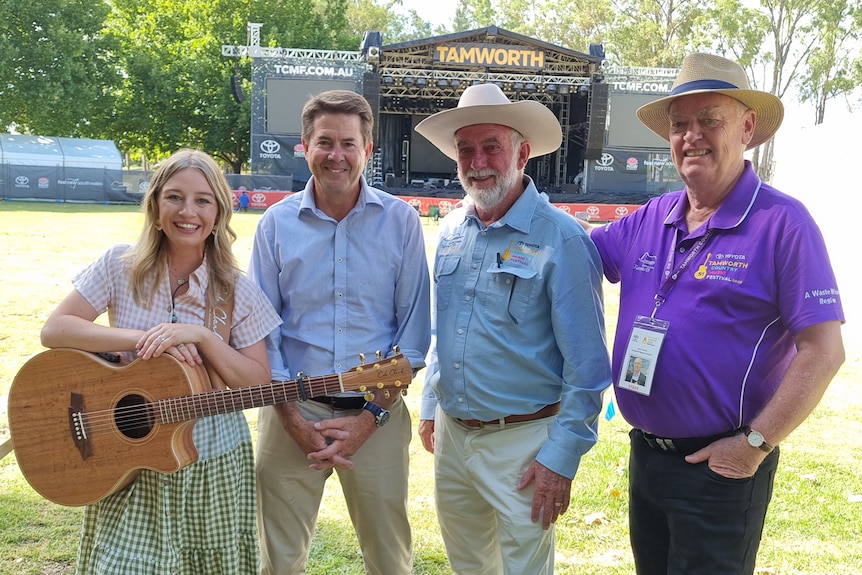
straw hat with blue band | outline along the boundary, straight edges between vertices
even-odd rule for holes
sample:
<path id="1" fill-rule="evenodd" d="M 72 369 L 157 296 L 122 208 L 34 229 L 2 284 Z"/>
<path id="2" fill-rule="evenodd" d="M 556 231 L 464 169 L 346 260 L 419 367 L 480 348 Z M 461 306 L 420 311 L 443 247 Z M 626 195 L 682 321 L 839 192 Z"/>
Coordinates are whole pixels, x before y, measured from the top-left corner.
<path id="1" fill-rule="evenodd" d="M 670 95 L 644 105 L 637 110 L 637 116 L 643 124 L 665 140 L 670 140 L 669 106 L 674 99 L 681 96 L 705 93 L 720 93 L 736 99 L 755 112 L 756 117 L 754 134 L 747 148 L 751 149 L 770 139 L 781 125 L 784 114 L 783 104 L 778 97 L 770 93 L 751 89 L 745 72 L 737 63 L 719 56 L 702 53 L 695 53 L 686 57 L 671 90 Z"/>
<path id="2" fill-rule="evenodd" d="M 489 83 L 468 86 L 461 96 L 457 107 L 441 111 L 426 118 L 415 127 L 416 131 L 427 139 L 449 158 L 457 161 L 457 152 L 455 146 L 455 133 L 460 129 L 469 125 L 484 124 L 497 124 L 516 129 L 530 144 L 530 158 L 551 153 L 560 147 L 562 140 L 562 131 L 558 120 L 552 111 L 539 102 L 531 100 L 511 102 L 497 85 Z"/>

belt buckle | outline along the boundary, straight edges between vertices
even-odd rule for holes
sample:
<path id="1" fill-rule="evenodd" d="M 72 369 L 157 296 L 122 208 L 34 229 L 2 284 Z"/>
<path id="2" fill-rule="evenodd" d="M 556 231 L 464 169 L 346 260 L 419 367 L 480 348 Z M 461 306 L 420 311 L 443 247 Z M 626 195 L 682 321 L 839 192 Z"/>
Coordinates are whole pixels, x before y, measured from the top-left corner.
<path id="1" fill-rule="evenodd" d="M 672 439 L 660 438 L 656 437 L 655 440 L 661 449 L 668 452 L 677 452 L 678 450 L 677 446 L 674 443 Z"/>

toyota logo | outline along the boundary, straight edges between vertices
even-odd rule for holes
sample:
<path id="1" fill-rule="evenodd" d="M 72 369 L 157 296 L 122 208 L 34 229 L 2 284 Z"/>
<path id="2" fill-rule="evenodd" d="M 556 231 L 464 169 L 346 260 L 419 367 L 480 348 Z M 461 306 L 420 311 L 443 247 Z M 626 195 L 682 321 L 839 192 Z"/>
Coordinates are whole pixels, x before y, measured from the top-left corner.
<path id="1" fill-rule="evenodd" d="M 263 153 L 272 154 L 277 153 L 280 149 L 280 145 L 277 141 L 269 139 L 264 141 L 260 143 L 260 148 Z"/>
<path id="2" fill-rule="evenodd" d="M 566 205 L 561 205 L 557 208 L 566 213 L 571 213 L 571 209 L 570 206 Z"/>
<path id="3" fill-rule="evenodd" d="M 23 186 L 28 185 L 29 183 L 29 178 L 25 176 L 17 176 L 15 180 L 16 185 Z"/>
<path id="4" fill-rule="evenodd" d="M 612 154 L 607 153 L 603 153 L 600 159 L 597 161 L 597 165 L 605 167 L 612 165 L 614 162 L 614 158 Z"/>
<path id="5" fill-rule="evenodd" d="M 600 208 L 594 205 L 590 205 L 586 210 L 587 214 L 591 216 L 598 216 L 600 212 Z"/>
<path id="6" fill-rule="evenodd" d="M 618 206 L 615 210 L 615 213 L 619 218 L 628 214 L 628 208 L 627 208 L 623 206 Z"/>
<path id="7" fill-rule="evenodd" d="M 262 193 L 256 193 L 251 196 L 252 203 L 253 202 L 257 204 L 258 203 L 265 203 L 266 199 L 266 195 Z"/>

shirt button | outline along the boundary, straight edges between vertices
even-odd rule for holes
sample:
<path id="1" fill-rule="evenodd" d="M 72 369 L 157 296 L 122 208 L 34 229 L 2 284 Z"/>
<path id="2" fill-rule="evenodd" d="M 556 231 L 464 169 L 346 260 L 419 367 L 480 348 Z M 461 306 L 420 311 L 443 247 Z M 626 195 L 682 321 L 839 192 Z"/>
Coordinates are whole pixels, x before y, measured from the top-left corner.
<path id="1" fill-rule="evenodd" d="M 339 298 L 342 298 L 343 297 L 343 293 L 339 293 L 337 294 Z"/>
<path id="2" fill-rule="evenodd" d="M 454 366 L 455 369 L 460 369 L 460 363 L 455 363 Z"/>
<path id="3" fill-rule="evenodd" d="M 505 282 L 507 285 L 512 283 L 512 280 L 509 278 L 507 278 Z"/>
<path id="4" fill-rule="evenodd" d="M 458 397 L 457 400 L 459 403 L 463 403 L 464 402 L 464 398 L 462 397 Z"/>
<path id="5" fill-rule="evenodd" d="M 479 266 L 475 263 L 473 263 L 471 267 L 474 269 L 475 269 Z"/>
<path id="6" fill-rule="evenodd" d="M 680 253 L 684 253 L 685 252 L 685 248 L 684 247 L 680 247 L 679 250 Z"/>
<path id="7" fill-rule="evenodd" d="M 464 332 L 464 330 L 462 329 L 458 329 L 457 332 L 458 335 L 462 335 Z"/>
<path id="8" fill-rule="evenodd" d="M 466 295 L 465 297 L 465 301 L 471 301 L 471 297 L 470 295 Z"/>

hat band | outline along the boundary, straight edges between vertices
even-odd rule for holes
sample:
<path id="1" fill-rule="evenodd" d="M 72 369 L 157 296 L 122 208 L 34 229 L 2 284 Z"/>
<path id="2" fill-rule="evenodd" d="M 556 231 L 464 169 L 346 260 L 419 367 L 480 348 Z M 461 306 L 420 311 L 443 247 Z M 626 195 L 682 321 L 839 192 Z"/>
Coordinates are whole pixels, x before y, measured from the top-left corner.
<path id="1" fill-rule="evenodd" d="M 686 92 L 698 90 L 740 89 L 735 85 L 724 81 L 709 79 L 698 80 L 687 82 L 673 88 L 670 93 L 671 96 L 679 95 Z"/>

